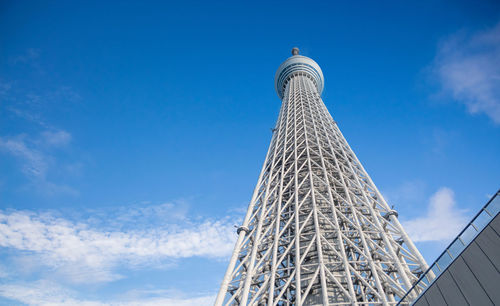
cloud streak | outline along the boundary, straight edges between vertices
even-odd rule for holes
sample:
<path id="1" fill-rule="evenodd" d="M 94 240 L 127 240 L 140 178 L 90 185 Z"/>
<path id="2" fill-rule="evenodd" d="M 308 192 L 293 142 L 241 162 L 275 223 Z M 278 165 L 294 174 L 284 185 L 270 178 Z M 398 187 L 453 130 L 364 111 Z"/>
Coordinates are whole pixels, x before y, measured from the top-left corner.
<path id="1" fill-rule="evenodd" d="M 34 49 L 32 48 L 28 48 L 24 53 L 10 58 L 9 61 L 12 64 L 26 63 L 31 62 L 39 58 L 40 53 L 39 50 Z"/>
<path id="2" fill-rule="evenodd" d="M 459 33 L 443 41 L 439 46 L 433 69 L 435 75 L 438 79 L 444 93 L 449 94 L 454 100 L 465 105 L 470 114 L 474 114 L 483 113 L 490 117 L 495 124 L 500 124 L 500 23 L 488 30 L 472 34 Z"/>
<path id="3" fill-rule="evenodd" d="M 56 147 L 60 147 L 65 146 L 69 144 L 71 140 L 71 134 L 63 130 L 52 131 L 48 130 L 41 133 L 41 138 L 43 143 L 50 146 Z"/>
<path id="4" fill-rule="evenodd" d="M 403 226 L 414 242 L 439 241 L 447 241 L 457 236 L 462 228 L 467 224 L 468 218 L 464 210 L 461 210 L 456 207 L 456 202 L 454 197 L 454 193 L 450 188 L 443 187 L 438 190 L 430 199 L 426 215 L 421 217 L 402 222 Z"/>
<path id="5" fill-rule="evenodd" d="M 42 153 L 35 149 L 28 147 L 26 140 L 27 136 L 22 134 L 12 138 L 0 138 L 0 149 L 16 157 L 21 159 L 23 161 L 22 170 L 23 173 L 32 178 L 41 178 L 45 177 L 48 166 Z"/>
<path id="6" fill-rule="evenodd" d="M 184 297 L 173 294 L 172 297 L 140 297 L 126 301 L 117 300 L 111 301 L 103 301 L 83 299 L 78 298 L 76 293 L 50 281 L 42 280 L 33 283 L 15 284 L 8 284 L 0 285 L 0 296 L 9 299 L 18 301 L 29 305 L 52 306 L 64 305 L 83 306 L 174 306 L 211 305 L 215 299 L 215 295 L 210 295 L 190 297 Z"/>
<path id="7" fill-rule="evenodd" d="M 63 130 L 46 130 L 36 137 L 31 137 L 26 134 L 20 134 L 13 137 L 0 137 L 0 151 L 8 154 L 16 158 L 20 161 L 21 172 L 29 179 L 34 187 L 39 191 L 45 194 L 51 195 L 61 193 L 74 195 L 78 192 L 71 187 L 64 185 L 56 184 L 49 179 L 49 170 L 58 164 L 55 156 L 54 149 L 59 149 L 68 145 L 71 140 L 71 134 Z"/>
<path id="8" fill-rule="evenodd" d="M 233 248 L 235 236 L 233 227 L 229 222 L 217 220 L 206 220 L 196 223 L 185 221 L 175 226 L 160 225 L 155 228 L 149 228 L 141 229 L 141 220 L 136 220 L 136 229 L 124 230 L 101 229 L 84 222 L 77 222 L 54 216 L 48 213 L 43 214 L 30 211 L 0 211 L 0 247 L 23 253 L 27 256 L 32 256 L 35 261 L 52 269 L 74 283 L 107 282 L 123 277 L 113 271 L 120 265 L 125 263 L 129 267 L 149 265 L 156 265 L 176 259 L 192 257 L 223 258 L 229 255 Z M 113 218 L 121 216 L 108 215 L 104 218 Z"/>

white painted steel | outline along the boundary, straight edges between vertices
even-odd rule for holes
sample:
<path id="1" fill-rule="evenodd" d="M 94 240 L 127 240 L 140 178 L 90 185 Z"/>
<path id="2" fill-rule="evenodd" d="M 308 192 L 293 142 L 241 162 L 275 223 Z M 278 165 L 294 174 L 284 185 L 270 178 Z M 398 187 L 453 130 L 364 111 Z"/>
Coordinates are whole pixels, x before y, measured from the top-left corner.
<path id="1" fill-rule="evenodd" d="M 389 207 L 353 152 L 326 108 L 320 96 L 324 82 L 320 67 L 311 59 L 295 54 L 283 63 L 278 70 L 275 81 L 278 94 L 282 99 L 282 105 L 268 152 L 243 224 L 238 230 L 238 239 L 216 300 L 215 305 L 351 305 L 366 304 L 395 305 L 418 279 L 419 275 L 427 269 L 427 264 L 406 233 L 397 219 L 396 212 Z"/>
<path id="2" fill-rule="evenodd" d="M 320 96 L 324 87 L 324 79 L 322 71 L 318 64 L 313 60 L 307 57 L 299 55 L 297 54 L 290 57 L 281 64 L 278 69 L 275 75 L 275 88 L 278 95 L 282 100 L 283 98 L 284 92 L 288 81 L 290 80 L 290 76 L 298 72 L 303 74 L 307 74 L 313 82 Z"/>

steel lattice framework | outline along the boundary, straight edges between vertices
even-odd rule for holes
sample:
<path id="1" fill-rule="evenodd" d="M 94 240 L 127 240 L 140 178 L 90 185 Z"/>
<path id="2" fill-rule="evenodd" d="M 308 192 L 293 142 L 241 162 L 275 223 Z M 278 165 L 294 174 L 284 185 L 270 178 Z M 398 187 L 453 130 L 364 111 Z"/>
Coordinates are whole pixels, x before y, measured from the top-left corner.
<path id="1" fill-rule="evenodd" d="M 268 152 L 243 224 L 238 230 L 238 239 L 215 304 L 220 305 L 317 305 L 396 304 L 427 268 L 427 264 L 406 233 L 397 218 L 397 213 L 389 207 L 348 144 L 320 97 L 323 87 L 323 76 L 320 68 L 312 59 L 298 55 L 298 49 L 294 48 L 292 56 L 280 66 L 276 75 L 276 89 L 283 102 Z"/>

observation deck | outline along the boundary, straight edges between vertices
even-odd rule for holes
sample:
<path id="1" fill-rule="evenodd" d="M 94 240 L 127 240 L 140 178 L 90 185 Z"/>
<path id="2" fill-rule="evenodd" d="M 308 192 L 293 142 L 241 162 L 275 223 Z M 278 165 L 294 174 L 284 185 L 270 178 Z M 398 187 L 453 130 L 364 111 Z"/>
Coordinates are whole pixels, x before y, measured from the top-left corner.
<path id="1" fill-rule="evenodd" d="M 312 80 L 321 96 L 324 86 L 324 79 L 322 71 L 318 64 L 313 60 L 311 58 L 299 55 L 299 48 L 292 48 L 292 55 L 280 65 L 275 75 L 275 89 L 280 99 L 283 99 L 285 88 L 291 78 L 296 75 L 303 75 Z"/>

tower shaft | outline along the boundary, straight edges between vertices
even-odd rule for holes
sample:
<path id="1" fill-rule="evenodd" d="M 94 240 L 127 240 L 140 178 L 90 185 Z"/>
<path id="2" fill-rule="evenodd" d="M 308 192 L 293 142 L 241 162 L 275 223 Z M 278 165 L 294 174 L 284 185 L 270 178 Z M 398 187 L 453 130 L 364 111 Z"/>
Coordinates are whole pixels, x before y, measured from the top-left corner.
<path id="1" fill-rule="evenodd" d="M 282 78 L 277 74 L 278 93 L 282 99 L 282 105 L 267 155 L 243 224 L 238 230 L 237 241 L 215 305 L 317 305 L 396 304 L 427 267 L 425 261 L 407 235 L 397 219 L 397 213 L 389 207 L 353 152 L 329 113 L 320 96 L 323 80 L 310 71 L 302 69 L 290 70 L 297 65 L 291 64 L 280 70 L 289 73 Z M 295 54 L 289 60 L 303 57 Z"/>

